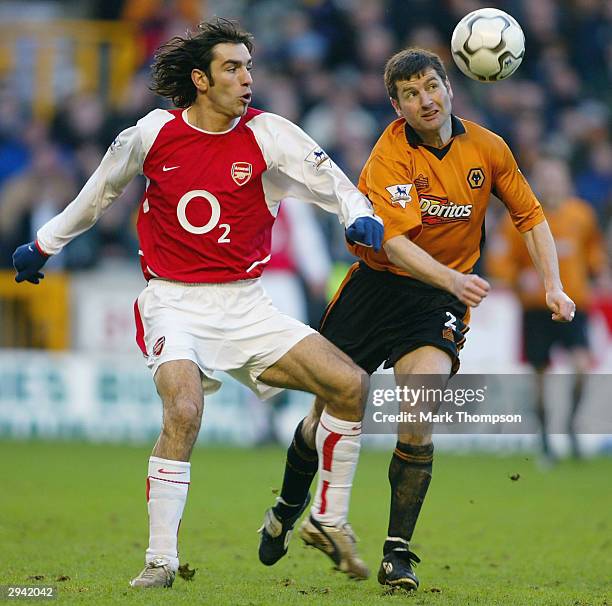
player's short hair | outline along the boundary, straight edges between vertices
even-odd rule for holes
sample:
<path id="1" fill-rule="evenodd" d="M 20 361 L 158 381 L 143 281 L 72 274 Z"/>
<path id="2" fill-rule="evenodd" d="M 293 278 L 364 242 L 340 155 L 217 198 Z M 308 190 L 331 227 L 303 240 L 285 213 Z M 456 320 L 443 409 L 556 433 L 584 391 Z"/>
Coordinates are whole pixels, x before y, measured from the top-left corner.
<path id="1" fill-rule="evenodd" d="M 413 77 L 422 75 L 428 68 L 433 68 L 443 81 L 446 81 L 448 77 L 442 61 L 438 55 L 432 52 L 421 48 L 411 47 L 398 52 L 387 61 L 384 72 L 384 81 L 390 98 L 397 100 L 397 82 L 402 81 L 406 81 Z"/>
<path id="2" fill-rule="evenodd" d="M 194 32 L 187 33 L 186 37 L 175 36 L 157 50 L 152 67 L 152 80 L 150 89 L 158 95 L 172 100 L 176 107 L 185 108 L 193 104 L 197 96 L 197 90 L 191 79 L 191 73 L 194 68 L 204 72 L 213 86 L 214 84 L 211 72 L 214 47 L 221 43 L 244 44 L 250 53 L 253 48 L 253 36 L 240 28 L 236 22 L 224 18 L 216 17 L 199 24 Z"/>

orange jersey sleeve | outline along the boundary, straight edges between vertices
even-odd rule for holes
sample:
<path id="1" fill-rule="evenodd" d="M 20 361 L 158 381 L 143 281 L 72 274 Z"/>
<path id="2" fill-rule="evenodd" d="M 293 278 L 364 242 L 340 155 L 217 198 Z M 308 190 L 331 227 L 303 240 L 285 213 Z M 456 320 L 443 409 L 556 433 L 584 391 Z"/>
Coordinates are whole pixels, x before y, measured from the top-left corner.
<path id="1" fill-rule="evenodd" d="M 497 143 L 493 152 L 494 156 L 492 160 L 494 171 L 494 181 L 492 193 L 502 201 L 509 211 L 512 221 L 519 232 L 524 233 L 545 220 L 544 214 L 540 204 L 520 170 L 512 153 L 508 146 L 500 137 L 496 137 Z"/>
<path id="2" fill-rule="evenodd" d="M 358 187 L 371 201 L 375 213 L 384 220 L 384 242 L 397 236 L 404 235 L 412 239 L 418 235 L 422 228 L 418 194 L 411 179 L 413 171 L 410 165 L 408 154 L 403 151 L 406 145 L 403 133 L 403 121 L 396 121 L 387 128 L 375 146 L 361 173 Z M 373 249 L 354 244 L 348 246 L 352 253 L 364 259 L 370 267 L 380 270 L 395 270 L 382 249 L 377 253 Z"/>
<path id="3" fill-rule="evenodd" d="M 417 193 L 405 167 L 395 159 L 375 154 L 368 161 L 362 173 L 359 184 L 359 188 L 370 200 L 376 213 L 383 219 L 385 226 L 384 242 L 399 235 L 406 235 L 413 238 L 421 231 L 421 215 Z"/>

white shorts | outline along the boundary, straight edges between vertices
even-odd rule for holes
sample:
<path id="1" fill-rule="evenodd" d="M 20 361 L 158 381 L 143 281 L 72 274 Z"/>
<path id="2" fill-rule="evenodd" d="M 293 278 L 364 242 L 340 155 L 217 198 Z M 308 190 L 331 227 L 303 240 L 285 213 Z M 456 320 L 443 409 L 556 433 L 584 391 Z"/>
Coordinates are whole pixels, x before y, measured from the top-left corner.
<path id="1" fill-rule="evenodd" d="M 152 278 L 135 303 L 135 312 L 137 332 L 136 339 L 147 360 L 147 364 L 154 374 L 163 363 L 174 360 L 190 360 L 197 364 L 203 374 L 202 382 L 205 394 L 215 393 L 222 383 L 211 375 L 216 371 L 224 371 L 251 389 L 263 400 L 283 390 L 258 381 L 259 376 L 306 336 L 316 333 L 312 328 L 278 311 L 273 305 L 258 279 L 218 284 L 192 285 Z"/>

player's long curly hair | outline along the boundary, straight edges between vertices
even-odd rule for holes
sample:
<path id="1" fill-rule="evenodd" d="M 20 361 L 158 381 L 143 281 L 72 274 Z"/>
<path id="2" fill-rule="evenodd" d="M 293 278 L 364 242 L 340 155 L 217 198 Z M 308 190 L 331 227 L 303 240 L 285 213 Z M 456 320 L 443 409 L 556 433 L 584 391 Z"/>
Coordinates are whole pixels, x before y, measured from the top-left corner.
<path id="1" fill-rule="evenodd" d="M 156 51 L 152 68 L 152 80 L 150 89 L 158 95 L 172 100 L 176 107 L 187 108 L 196 101 L 197 92 L 191 78 L 192 69 L 198 69 L 204 72 L 213 86 L 214 83 L 210 69 L 215 45 L 223 43 L 244 44 L 251 53 L 254 39 L 251 34 L 240 29 L 236 22 L 223 18 L 216 17 L 198 24 L 196 32 L 188 33 L 185 38 L 176 35 Z"/>

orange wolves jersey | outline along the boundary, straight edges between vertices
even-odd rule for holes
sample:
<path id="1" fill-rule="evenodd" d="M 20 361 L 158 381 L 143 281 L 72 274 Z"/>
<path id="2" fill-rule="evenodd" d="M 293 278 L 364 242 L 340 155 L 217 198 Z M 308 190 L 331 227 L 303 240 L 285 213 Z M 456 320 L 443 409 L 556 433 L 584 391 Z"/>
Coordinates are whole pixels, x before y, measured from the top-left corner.
<path id="1" fill-rule="evenodd" d="M 470 273 L 480 255 L 485 213 L 492 193 L 501 199 L 508 209 L 515 227 L 521 232 L 526 232 L 545 219 L 540 205 L 520 171 L 510 150 L 501 137 L 474 123 L 452 116 L 452 136 L 448 144 L 440 149 L 424 145 L 415 131 L 402 119 L 396 120 L 387 127 L 376 144 L 360 176 L 359 189 L 369 197 L 377 214 L 385 221 L 384 242 L 403 233 L 439 262 L 464 273 Z M 349 245 L 351 252 L 360 257 L 373 269 L 408 275 L 389 261 L 383 249 L 377 252 L 359 245 Z"/>
<path id="2" fill-rule="evenodd" d="M 565 291 L 574 301 L 579 309 L 586 310 L 590 301 L 590 294 L 589 276 L 600 274 L 607 266 L 607 258 L 603 237 L 598 227 L 596 216 L 590 205 L 586 202 L 577 198 L 570 198 L 563 201 L 558 208 L 547 208 L 547 219 L 555 241 L 559 262 L 560 276 Z M 512 226 L 510 221 L 503 220 L 496 235 L 487 246 L 487 266 L 492 276 L 503 280 L 513 287 L 525 308 L 546 309 L 545 291 L 530 258 L 525 242 Z"/>

